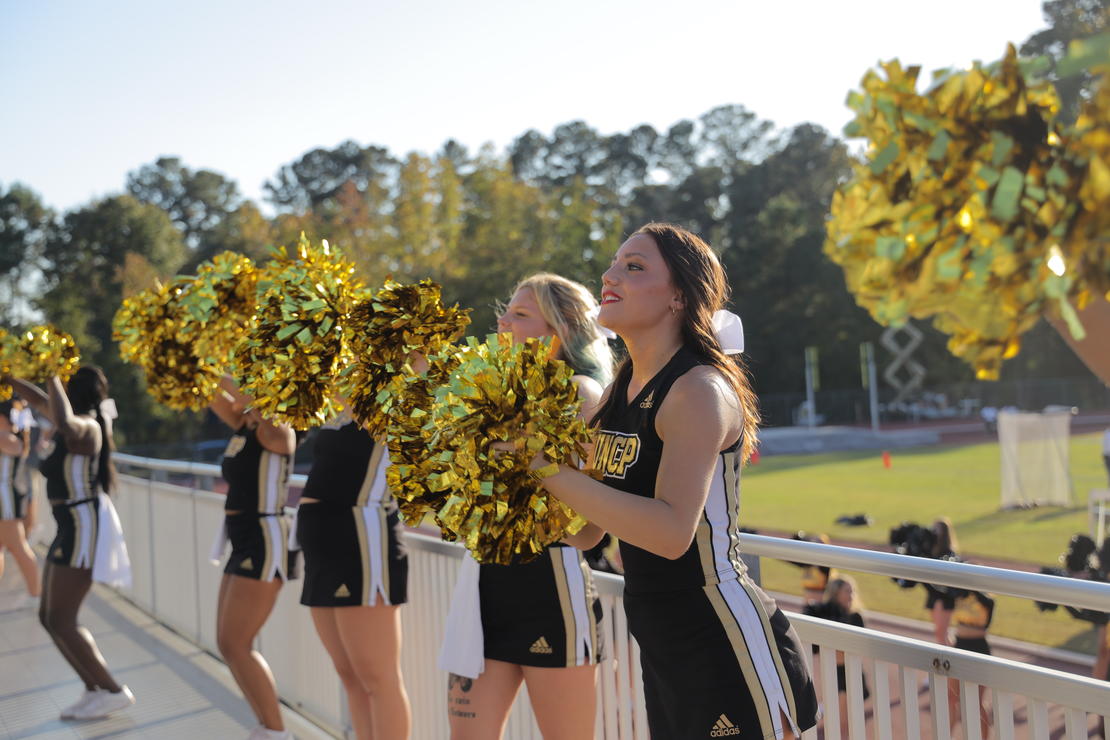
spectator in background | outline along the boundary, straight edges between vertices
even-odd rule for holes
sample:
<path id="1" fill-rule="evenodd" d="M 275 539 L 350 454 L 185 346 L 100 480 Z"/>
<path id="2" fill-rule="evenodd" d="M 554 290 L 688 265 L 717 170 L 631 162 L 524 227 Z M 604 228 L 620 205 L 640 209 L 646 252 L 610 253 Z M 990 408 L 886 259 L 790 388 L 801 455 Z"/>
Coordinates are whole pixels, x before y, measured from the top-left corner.
<path id="1" fill-rule="evenodd" d="M 997 434 L 997 427 L 998 409 L 992 406 L 986 406 L 981 409 L 980 416 L 988 433 L 993 434 Z"/>
<path id="2" fill-rule="evenodd" d="M 803 610 L 805 614 L 862 628 L 865 626 L 861 612 L 862 606 L 854 579 L 847 575 L 831 578 L 826 586 L 823 602 L 806 604 Z M 841 736 L 847 737 L 849 732 L 847 694 L 847 682 L 844 653 L 836 650 L 837 676 L 837 684 L 839 696 Z M 862 688 L 864 702 L 871 695 L 865 677 Z"/>

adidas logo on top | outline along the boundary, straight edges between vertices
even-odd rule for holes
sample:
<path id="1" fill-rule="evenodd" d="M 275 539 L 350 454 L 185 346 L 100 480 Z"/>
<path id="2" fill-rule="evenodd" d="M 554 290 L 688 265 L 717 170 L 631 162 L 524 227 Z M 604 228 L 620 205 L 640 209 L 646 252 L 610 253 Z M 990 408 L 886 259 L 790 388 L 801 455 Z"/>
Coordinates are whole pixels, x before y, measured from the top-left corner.
<path id="1" fill-rule="evenodd" d="M 542 636 L 534 642 L 530 648 L 530 653 L 545 654 L 552 654 L 553 650 L 547 641 L 545 637 Z"/>
<path id="2" fill-rule="evenodd" d="M 723 713 L 716 722 L 710 733 L 710 738 L 715 738 L 741 735 L 740 729 L 733 724 Z"/>
<path id="3" fill-rule="evenodd" d="M 346 584 L 342 584 L 334 593 L 334 597 L 341 598 L 348 598 L 352 595 L 350 591 Z"/>

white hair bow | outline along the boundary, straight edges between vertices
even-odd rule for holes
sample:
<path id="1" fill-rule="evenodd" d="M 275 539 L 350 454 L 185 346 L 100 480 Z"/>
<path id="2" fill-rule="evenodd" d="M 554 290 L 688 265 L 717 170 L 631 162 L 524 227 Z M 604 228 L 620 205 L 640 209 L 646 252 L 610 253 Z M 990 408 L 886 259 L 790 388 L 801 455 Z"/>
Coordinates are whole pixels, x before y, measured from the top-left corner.
<path id="1" fill-rule="evenodd" d="M 743 325 L 739 316 L 726 310 L 720 310 L 714 313 L 712 321 L 717 338 L 723 352 L 728 355 L 743 353 L 745 344 Z"/>
<path id="2" fill-rule="evenodd" d="M 101 416 L 110 419 L 114 419 L 118 418 L 118 408 L 113 398 L 107 398 L 100 402 L 99 409 Z"/>

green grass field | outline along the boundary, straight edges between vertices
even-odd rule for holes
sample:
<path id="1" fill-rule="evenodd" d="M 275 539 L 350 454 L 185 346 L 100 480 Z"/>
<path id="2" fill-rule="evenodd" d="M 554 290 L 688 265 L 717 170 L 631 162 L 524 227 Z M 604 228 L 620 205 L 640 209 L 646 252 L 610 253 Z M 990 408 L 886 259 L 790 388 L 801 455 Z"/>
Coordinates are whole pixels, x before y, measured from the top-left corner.
<path id="1" fill-rule="evenodd" d="M 1089 489 L 1107 486 L 1106 473 L 1101 456 L 1100 433 L 1071 437 L 1070 464 L 1074 493 L 1074 506 L 1000 511 L 1000 457 L 997 443 L 919 448 L 893 452 L 892 469 L 884 469 L 878 452 L 861 452 L 769 457 L 744 471 L 742 521 L 747 527 L 794 531 L 825 532 L 835 539 L 886 543 L 890 528 L 906 520 L 928 525 L 938 516 L 948 516 L 954 523 L 962 553 L 974 562 L 976 555 L 1054 566 L 1072 534 L 1087 531 L 1086 497 Z M 1003 596 L 998 602 L 992 630 L 995 634 L 1090 653 L 1094 652 L 1094 631 L 1062 612 L 1040 613 L 1031 602 Z M 925 620 L 924 589 L 902 590 L 885 577 L 856 574 L 867 609 Z M 763 562 L 763 583 L 770 590 L 800 594 L 799 571 L 786 563 Z M 843 527 L 833 523 L 839 515 L 866 513 L 874 519 L 871 527 Z"/>

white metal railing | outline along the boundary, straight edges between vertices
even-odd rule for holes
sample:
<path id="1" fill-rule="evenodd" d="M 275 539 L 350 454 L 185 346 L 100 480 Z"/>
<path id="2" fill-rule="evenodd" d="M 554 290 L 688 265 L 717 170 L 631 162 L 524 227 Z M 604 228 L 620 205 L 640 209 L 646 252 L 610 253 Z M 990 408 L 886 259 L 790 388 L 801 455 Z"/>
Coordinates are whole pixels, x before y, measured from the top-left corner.
<path id="1" fill-rule="evenodd" d="M 996 737 L 1015 738 L 1015 723 L 1028 725 L 1022 736 L 1041 739 L 1062 728 L 1066 738 L 1086 738 L 1090 715 L 1110 714 L 1110 683 L 897 636 L 792 614 L 791 619 L 803 641 L 819 650 L 814 676 L 825 713 L 825 739 L 840 738 L 835 651 L 845 653 L 849 738 L 950 738 L 947 684 L 951 679 L 959 696 L 959 713 L 967 738 L 979 738 L 979 686 L 987 688 Z M 125 595 L 148 613 L 215 655 L 215 602 L 221 570 L 207 563 L 208 546 L 221 520 L 223 497 L 204 489 L 219 473 L 219 466 L 116 455 L 122 473 L 117 505 L 132 555 L 135 582 Z M 1110 611 L 1110 585 L 745 534 L 740 539 L 747 554 L 824 565 Z M 409 603 L 401 610 L 405 633 L 402 662 L 413 711 L 413 738 L 435 740 L 447 737 L 447 679 L 435 664 L 462 547 L 409 531 Z M 260 636 L 260 646 L 273 668 L 283 699 L 338 735 L 347 727 L 341 686 L 311 624 L 308 610 L 298 606 L 299 583 L 283 589 L 273 614 Z M 599 671 L 597 737 L 607 740 L 644 740 L 648 739 L 637 646 L 628 633 L 622 603 L 623 578 L 595 573 L 604 612 L 602 628 L 606 660 Z M 540 740 L 524 689 L 513 710 L 505 736 L 512 740 Z M 866 705 L 861 692 L 865 673 L 875 693 Z M 928 685 L 928 708 L 918 701 L 922 678 Z M 292 485 L 303 485 L 303 476 L 293 476 Z M 804 735 L 815 740 L 816 730 Z"/>

